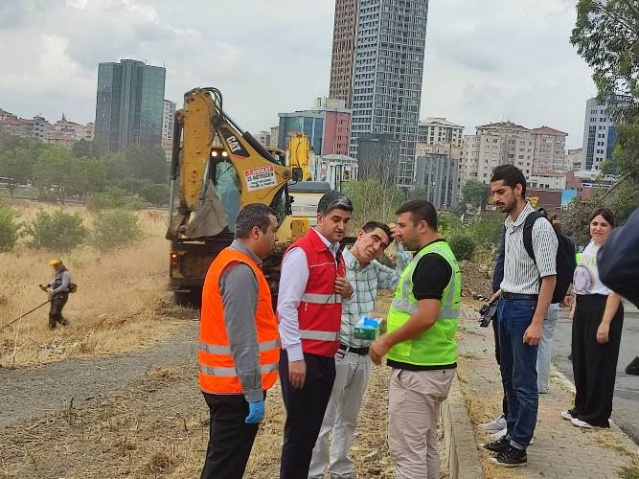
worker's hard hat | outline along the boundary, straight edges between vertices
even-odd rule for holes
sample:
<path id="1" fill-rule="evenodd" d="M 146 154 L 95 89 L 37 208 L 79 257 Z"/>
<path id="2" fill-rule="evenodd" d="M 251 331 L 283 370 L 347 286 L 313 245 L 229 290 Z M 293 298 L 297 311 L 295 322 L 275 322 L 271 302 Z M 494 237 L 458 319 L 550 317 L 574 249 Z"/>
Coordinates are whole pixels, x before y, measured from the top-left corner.
<path id="1" fill-rule="evenodd" d="M 58 259 L 53 259 L 49 261 L 49 264 L 52 266 L 54 266 L 62 263 L 62 261 Z"/>

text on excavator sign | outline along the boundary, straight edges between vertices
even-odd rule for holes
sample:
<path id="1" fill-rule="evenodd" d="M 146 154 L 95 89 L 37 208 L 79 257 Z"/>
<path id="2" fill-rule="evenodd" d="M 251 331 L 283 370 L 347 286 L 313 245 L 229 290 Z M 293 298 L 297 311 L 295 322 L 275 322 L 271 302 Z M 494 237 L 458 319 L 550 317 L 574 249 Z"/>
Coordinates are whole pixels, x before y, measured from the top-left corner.
<path id="1" fill-rule="evenodd" d="M 267 167 L 263 167 L 245 170 L 244 173 L 248 191 L 252 191 L 264 188 L 269 188 L 275 186 L 277 181 L 274 167 L 268 166 Z"/>

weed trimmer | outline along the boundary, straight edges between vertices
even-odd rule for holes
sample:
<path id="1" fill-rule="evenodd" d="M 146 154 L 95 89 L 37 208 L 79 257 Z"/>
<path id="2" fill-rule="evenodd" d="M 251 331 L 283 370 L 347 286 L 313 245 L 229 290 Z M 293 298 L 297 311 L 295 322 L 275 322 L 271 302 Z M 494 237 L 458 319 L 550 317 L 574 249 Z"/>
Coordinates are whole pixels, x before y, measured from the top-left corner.
<path id="1" fill-rule="evenodd" d="M 24 317 L 30 314 L 49 303 L 52 300 L 48 298 L 45 302 L 39 305 L 27 312 L 21 315 L 12 321 L 1 327 L 0 326 L 0 331 L 4 330 L 6 328 Z"/>

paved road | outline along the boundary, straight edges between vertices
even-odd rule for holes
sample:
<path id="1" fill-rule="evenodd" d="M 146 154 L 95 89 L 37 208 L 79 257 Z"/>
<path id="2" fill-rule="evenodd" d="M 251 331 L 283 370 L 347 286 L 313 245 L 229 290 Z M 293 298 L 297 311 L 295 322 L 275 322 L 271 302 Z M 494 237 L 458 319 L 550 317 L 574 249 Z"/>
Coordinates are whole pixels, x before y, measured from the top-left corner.
<path id="1" fill-rule="evenodd" d="M 639 445 L 639 376 L 627 375 L 624 371 L 626 366 L 639 352 L 639 314 L 635 308 L 629 306 L 626 310 L 619 361 L 618 363 L 613 410 L 613 420 Z M 567 313 L 563 312 L 558 323 L 553 350 L 553 364 L 567 377 L 573 381 L 572 363 L 568 360 L 571 337 L 571 324 L 567 317 Z"/>

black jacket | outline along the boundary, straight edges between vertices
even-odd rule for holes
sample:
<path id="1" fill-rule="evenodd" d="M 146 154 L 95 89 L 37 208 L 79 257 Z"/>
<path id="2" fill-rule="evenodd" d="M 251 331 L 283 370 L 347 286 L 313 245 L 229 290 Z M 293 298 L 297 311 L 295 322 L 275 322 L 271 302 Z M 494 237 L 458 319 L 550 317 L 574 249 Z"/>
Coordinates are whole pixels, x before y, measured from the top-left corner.
<path id="1" fill-rule="evenodd" d="M 597 261 L 600 279 L 605 285 L 639 307 L 639 207 L 632 214 L 625 225 L 612 231 L 599 251 Z"/>

